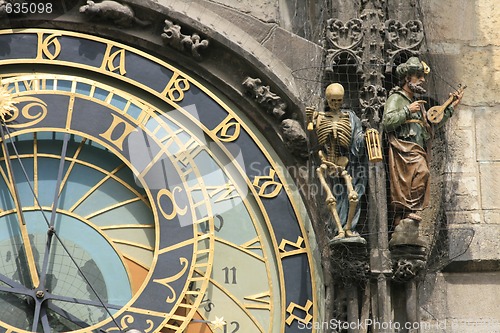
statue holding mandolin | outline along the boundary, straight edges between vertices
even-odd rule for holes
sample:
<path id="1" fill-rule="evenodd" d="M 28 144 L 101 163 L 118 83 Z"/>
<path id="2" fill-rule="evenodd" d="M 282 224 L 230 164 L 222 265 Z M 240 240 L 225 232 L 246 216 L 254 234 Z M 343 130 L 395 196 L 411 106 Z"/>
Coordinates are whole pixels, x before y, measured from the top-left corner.
<path id="1" fill-rule="evenodd" d="M 442 105 L 433 107 L 427 112 L 424 107 L 425 101 L 416 99 L 414 95 L 427 93 L 423 85 L 425 84 L 425 75 L 430 72 L 430 68 L 416 57 L 411 57 L 406 62 L 399 65 L 396 69 L 396 73 L 399 79 L 399 85 L 392 90 L 385 105 L 382 125 L 388 137 L 389 147 L 389 153 L 388 157 L 391 200 L 391 205 L 395 212 L 394 225 L 398 225 L 400 220 L 407 219 L 419 222 L 421 218 L 418 213 L 428 205 L 430 192 L 429 154 L 433 128 L 442 126 L 452 115 L 462 99 L 465 87 L 461 88 L 456 92 L 451 94 L 449 99 Z"/>

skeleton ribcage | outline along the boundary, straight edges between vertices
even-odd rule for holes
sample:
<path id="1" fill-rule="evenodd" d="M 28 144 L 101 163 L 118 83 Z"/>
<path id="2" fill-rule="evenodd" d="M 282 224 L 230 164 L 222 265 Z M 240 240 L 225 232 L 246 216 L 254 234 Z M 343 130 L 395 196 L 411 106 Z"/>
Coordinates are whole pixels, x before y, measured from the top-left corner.
<path id="1" fill-rule="evenodd" d="M 340 148 L 349 149 L 351 141 L 351 127 L 349 117 L 346 116 L 341 118 L 337 121 L 333 121 L 333 119 L 328 117 L 321 117 L 317 125 L 318 142 L 322 145 L 326 145 L 328 160 L 334 162 L 336 158 L 342 156 Z M 336 139 L 334 134 L 335 130 L 337 134 Z"/>

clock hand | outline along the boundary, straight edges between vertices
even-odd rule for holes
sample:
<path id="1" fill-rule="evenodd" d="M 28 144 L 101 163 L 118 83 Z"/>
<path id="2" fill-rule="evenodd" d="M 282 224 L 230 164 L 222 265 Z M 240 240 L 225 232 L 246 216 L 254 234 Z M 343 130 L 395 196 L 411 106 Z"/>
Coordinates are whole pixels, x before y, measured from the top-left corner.
<path id="1" fill-rule="evenodd" d="M 34 257 L 33 251 L 29 237 L 21 205 L 20 204 L 19 195 L 15 179 L 14 171 L 13 169 L 8 150 L 4 128 L 7 128 L 4 119 L 1 118 L 0 131 L 0 137 L 2 141 L 2 146 L 8 174 L 8 178 L 10 179 L 11 191 L 15 206 L 18 221 L 20 229 L 28 265 L 29 272 L 31 279 L 32 287 L 36 289 L 39 285 L 39 278 Z"/>
<path id="2" fill-rule="evenodd" d="M 47 218 L 38 199 L 32 186 L 26 171 L 21 161 L 20 156 L 14 143 L 11 139 L 11 144 L 15 153 L 19 163 L 22 171 L 37 205 L 40 207 L 40 211 L 42 215 L 44 220 L 49 228 L 48 233 L 54 235 L 80 274 L 94 294 L 98 298 L 99 303 L 105 310 L 110 317 L 116 327 L 120 330 L 120 327 L 118 323 L 111 313 L 109 309 L 97 292 L 81 269 L 76 261 L 62 240 L 55 231 L 53 227 Z M 4 128 L 9 138 L 11 138 L 11 133 L 2 118 L 0 118 L 1 123 L 6 127 L 0 126 L 0 134 L 2 138 L 5 138 L 4 132 Z M 40 308 L 37 312 L 39 317 L 44 308 Z M 4 149 L 7 153 L 5 140 L 2 140 L 3 145 L 5 146 Z M 37 327 L 34 320 L 33 329 L 36 332 Z M 58 196 L 58 187 L 61 185 L 59 180 L 59 186 L 56 186 L 56 191 Z M 39 291 L 46 292 L 42 289 L 39 289 Z M 46 300 L 44 299 L 40 302 L 42 303 Z M 40 284 L 38 282 L 37 286 Z M 36 277 L 38 278 L 38 274 Z M 42 321 L 44 320 L 42 317 Z"/>
<path id="3" fill-rule="evenodd" d="M 40 275 L 40 287 L 42 291 L 46 289 L 45 285 L 46 275 L 47 277 L 48 262 L 52 241 L 53 235 L 55 234 L 54 225 L 56 215 L 56 211 L 58 207 L 58 203 L 60 191 L 59 190 L 62 179 L 62 177 L 68 145 L 68 142 L 70 135 L 66 132 L 64 136 L 58 173 L 55 189 L 54 199 L 53 202 L 51 216 L 49 224 L 49 229 L 47 233 L 47 238 L 43 261 L 42 269 Z M 34 318 L 33 322 L 32 331 L 36 331 L 40 318 L 42 306 L 43 301 L 38 301 L 37 299 L 34 314 Z"/>

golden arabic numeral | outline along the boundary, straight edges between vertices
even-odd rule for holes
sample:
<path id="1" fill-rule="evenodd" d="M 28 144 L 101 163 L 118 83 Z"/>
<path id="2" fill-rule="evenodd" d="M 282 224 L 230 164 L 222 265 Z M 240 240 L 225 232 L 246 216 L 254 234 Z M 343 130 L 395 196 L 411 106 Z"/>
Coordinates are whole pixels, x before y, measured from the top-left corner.
<path id="1" fill-rule="evenodd" d="M 280 256 L 282 259 L 286 257 L 303 253 L 306 253 L 306 248 L 302 246 L 304 242 L 304 239 L 300 236 L 298 236 L 297 241 L 298 242 L 292 242 L 288 240 L 284 239 L 283 238 L 279 246 L 279 250 Z M 288 250 L 285 248 L 290 247 L 294 248 L 292 250 Z"/>
<path id="2" fill-rule="evenodd" d="M 165 88 L 161 94 L 169 99 L 174 102 L 178 102 L 183 100 L 185 91 L 189 90 L 190 86 L 189 81 L 185 78 L 180 77 L 178 73 L 174 72 L 174 73 L 167 84 Z"/>
<path id="3" fill-rule="evenodd" d="M 113 120 L 109 128 L 103 133 L 99 134 L 99 135 L 107 140 L 116 146 L 121 150 L 123 150 L 123 145 L 124 141 L 130 133 L 131 133 L 137 129 L 134 126 L 126 122 L 120 118 L 113 114 L 112 113 Z"/>
<path id="4" fill-rule="evenodd" d="M 275 175 L 276 171 L 270 168 L 269 175 L 265 176 L 256 176 L 253 182 L 253 186 L 258 189 L 258 196 L 265 198 L 273 198 L 277 196 L 280 192 L 283 186 L 281 183 L 274 180 Z"/>
<path id="5" fill-rule="evenodd" d="M 228 115 L 217 127 L 212 130 L 212 133 L 218 137 L 220 141 L 227 142 L 231 142 L 236 140 L 239 136 L 241 131 L 241 124 L 230 115 Z"/>
<path id="6" fill-rule="evenodd" d="M 158 206 L 163 216 L 168 220 L 173 219 L 177 214 L 182 216 L 186 214 L 187 210 L 187 205 L 181 209 L 176 202 L 175 193 L 180 191 L 181 193 L 182 189 L 179 185 L 173 189 L 172 192 L 167 189 L 163 189 L 158 192 L 157 196 L 157 200 Z M 172 209 L 171 207 L 171 212 L 167 213 L 164 208 L 161 201 L 164 196 L 168 198 L 171 203 Z"/>
<path id="7" fill-rule="evenodd" d="M 286 324 L 290 326 L 293 321 L 296 320 L 305 324 L 309 324 L 313 317 L 309 312 L 313 304 L 310 300 L 307 300 L 307 301 L 305 306 L 301 306 L 293 302 L 290 302 L 286 310 L 286 311 L 289 315 L 289 317 L 285 320 Z M 303 318 L 299 317 L 298 315 L 294 314 L 294 311 L 299 308 L 300 312 L 305 312 L 305 317 Z"/>
<path id="8" fill-rule="evenodd" d="M 50 60 L 56 59 L 59 55 L 61 51 L 61 45 L 58 38 L 56 38 L 61 36 L 61 34 L 54 33 L 45 37 L 43 32 L 38 32 L 38 42 L 37 59 L 44 59 L 44 57 Z"/>
<path id="9" fill-rule="evenodd" d="M 101 65 L 101 69 L 106 71 L 113 72 L 119 70 L 120 75 L 125 75 L 126 73 L 125 65 L 126 55 L 124 49 L 119 49 L 112 53 L 113 45 L 109 44 L 108 45 Z M 117 65 L 114 64 L 117 63 Z"/>

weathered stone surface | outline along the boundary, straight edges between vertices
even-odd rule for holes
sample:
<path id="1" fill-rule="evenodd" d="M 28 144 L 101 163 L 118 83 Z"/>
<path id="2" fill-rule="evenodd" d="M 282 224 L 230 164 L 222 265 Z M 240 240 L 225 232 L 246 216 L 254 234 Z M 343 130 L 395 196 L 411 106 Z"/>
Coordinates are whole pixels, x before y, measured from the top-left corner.
<path id="1" fill-rule="evenodd" d="M 483 0 L 474 2 L 477 6 L 475 12 L 477 14 L 475 21 L 478 27 L 474 39 L 473 44 L 478 46 L 495 45 L 500 45 L 500 3 L 495 0 Z"/>
<path id="2" fill-rule="evenodd" d="M 446 194 L 445 198 L 446 202 L 445 210 L 450 211 L 475 210 L 480 209 L 479 192 L 479 182 L 476 174 L 462 173 L 451 173 L 447 175 L 445 184 L 446 188 Z"/>
<path id="3" fill-rule="evenodd" d="M 484 213 L 484 221 L 485 223 L 494 224 L 500 224 L 500 210 L 485 210 Z"/>
<path id="4" fill-rule="evenodd" d="M 494 304 L 500 297 L 500 288 L 498 288 L 498 275 L 494 273 L 465 273 L 461 274 L 453 273 L 443 275 L 447 283 L 448 295 L 448 314 L 449 318 L 478 319 L 497 319 L 498 324 L 500 324 L 500 312 L 497 307 L 492 307 L 487 304 Z M 469 330 L 454 330 L 454 332 L 469 332 Z M 500 328 L 500 325 L 496 327 Z"/>
<path id="5" fill-rule="evenodd" d="M 216 13 L 220 16 L 226 19 L 236 26 L 240 28 L 257 41 L 261 41 L 268 35 L 270 30 L 276 28 L 278 24 L 264 22 L 251 15 L 248 11 L 239 11 L 232 7 L 226 6 L 221 3 L 203 0 L 194 0 L 194 1 Z"/>
<path id="6" fill-rule="evenodd" d="M 450 225 L 449 228 L 450 247 L 449 251 L 453 257 L 459 255 L 454 261 L 469 261 L 492 260 L 498 260 L 500 257 L 500 242 L 498 242 L 498 236 L 500 232 L 500 225 L 486 224 L 470 225 Z M 467 247 L 467 242 L 471 235 L 473 235 L 473 239 L 468 248 Z M 467 250 L 461 255 L 459 254 Z"/>
<path id="7" fill-rule="evenodd" d="M 467 211 L 450 211 L 446 212 L 447 221 L 449 225 L 452 224 L 477 224 L 482 222 L 481 212 L 483 211 L 479 210 L 469 210 Z"/>
<path id="8" fill-rule="evenodd" d="M 274 29 L 262 44 L 285 63 L 292 71 L 292 75 L 295 79 L 299 88 L 299 92 L 301 99 L 305 101 L 306 105 L 313 105 L 320 99 L 321 89 L 320 85 L 322 72 L 321 73 L 322 52 L 322 48 L 318 45 L 307 41 L 283 29 Z"/>
<path id="9" fill-rule="evenodd" d="M 475 122 L 477 146 L 477 159 L 480 161 L 500 160 L 500 148 L 493 149 L 492 144 L 500 142 L 500 107 L 497 107 L 485 109 L 475 112 Z"/>
<path id="10" fill-rule="evenodd" d="M 455 40 L 462 42 L 472 40 L 477 38 L 475 19 L 475 9 L 472 2 L 468 0 L 457 0 L 452 3 L 444 1 L 426 0 L 421 2 L 423 11 L 425 16 L 426 32 L 427 37 L 432 42 L 438 41 L 439 42 L 445 41 L 449 42 Z"/>
<path id="11" fill-rule="evenodd" d="M 480 166 L 481 193 L 482 209 L 500 209 L 499 191 L 500 187 L 500 162 L 495 162 L 491 163 L 481 163 Z"/>
<path id="12" fill-rule="evenodd" d="M 446 165 L 446 169 L 448 172 L 459 173 L 476 173 L 478 170 L 476 158 L 476 150 L 475 133 L 473 128 L 461 129 L 451 125 L 447 129 L 447 141 L 448 145 L 447 150 L 448 165 Z"/>
<path id="13" fill-rule="evenodd" d="M 500 313 L 497 307 L 489 306 L 496 303 L 500 296 L 500 290 L 498 286 L 498 276 L 494 273 L 446 273 L 439 274 L 430 281 L 426 281 L 424 285 L 427 289 L 424 294 L 429 303 L 422 303 L 425 310 L 420 313 L 422 322 L 421 333 L 463 332 L 472 333 L 497 332 L 500 328 Z"/>
<path id="14" fill-rule="evenodd" d="M 235 9 L 242 12 L 247 13 L 263 21 L 268 22 L 275 22 L 277 17 L 278 9 L 278 1 L 274 0 L 261 0 L 257 1 L 251 0 L 241 0 L 237 1 L 231 0 L 212 0 L 212 1 Z"/>

